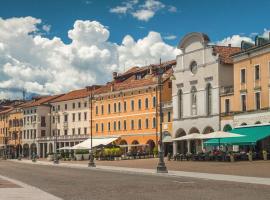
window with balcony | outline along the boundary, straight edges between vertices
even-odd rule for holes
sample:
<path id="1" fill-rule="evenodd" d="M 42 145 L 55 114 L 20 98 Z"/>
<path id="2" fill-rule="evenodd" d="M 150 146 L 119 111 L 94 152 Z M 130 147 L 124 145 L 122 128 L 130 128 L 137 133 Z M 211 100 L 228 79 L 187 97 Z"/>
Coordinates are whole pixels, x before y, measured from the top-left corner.
<path id="1" fill-rule="evenodd" d="M 256 92 L 258 93 L 255 93 L 255 101 L 256 105 L 254 106 L 256 106 L 256 110 L 259 110 L 261 107 L 261 101 L 260 92 Z"/>
<path id="2" fill-rule="evenodd" d="M 260 67 L 261 66 L 257 65 L 255 67 L 255 80 L 259 80 L 260 78 Z"/>
<path id="3" fill-rule="evenodd" d="M 242 111 L 246 111 L 246 95 L 244 94 L 242 95 L 241 96 L 241 101 Z"/>
<path id="4" fill-rule="evenodd" d="M 240 71 L 241 75 L 240 76 L 241 82 L 242 84 L 246 83 L 246 70 L 245 69 L 241 69 L 241 73 Z"/>

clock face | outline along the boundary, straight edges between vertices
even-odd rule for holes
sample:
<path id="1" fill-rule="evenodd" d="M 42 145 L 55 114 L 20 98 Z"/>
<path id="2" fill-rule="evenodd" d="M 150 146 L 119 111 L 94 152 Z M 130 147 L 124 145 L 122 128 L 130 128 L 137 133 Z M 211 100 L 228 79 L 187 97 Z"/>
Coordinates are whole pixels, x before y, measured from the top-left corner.
<path id="1" fill-rule="evenodd" d="M 190 70 L 194 75 L 197 71 L 197 64 L 194 60 L 190 65 Z"/>

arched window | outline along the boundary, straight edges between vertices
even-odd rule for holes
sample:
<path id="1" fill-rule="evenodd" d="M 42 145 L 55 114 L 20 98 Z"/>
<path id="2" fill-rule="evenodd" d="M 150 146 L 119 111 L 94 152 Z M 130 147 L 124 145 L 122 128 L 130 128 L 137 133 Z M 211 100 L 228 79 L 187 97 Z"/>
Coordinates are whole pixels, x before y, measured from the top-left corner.
<path id="1" fill-rule="evenodd" d="M 140 111 L 141 107 L 141 99 L 139 99 L 138 102 L 138 108 Z"/>
<path id="2" fill-rule="evenodd" d="M 212 88 L 210 82 L 208 85 L 207 83 L 206 90 L 206 113 L 207 115 L 211 115 L 212 111 Z"/>
<path id="3" fill-rule="evenodd" d="M 121 130 L 121 123 L 122 122 L 118 121 L 118 130 Z"/>
<path id="4" fill-rule="evenodd" d="M 183 114 L 183 100 L 182 96 L 183 98 L 182 91 L 183 90 L 179 90 L 178 93 L 178 113 L 179 119 L 181 119 Z"/>
<path id="5" fill-rule="evenodd" d="M 142 126 L 141 119 L 139 119 L 138 122 L 138 129 L 141 129 L 142 128 L 141 124 Z"/>
<path id="6" fill-rule="evenodd" d="M 146 98 L 145 101 L 145 108 L 148 109 L 148 98 Z"/>
<path id="7" fill-rule="evenodd" d="M 152 100 L 154 102 L 152 102 L 154 109 L 156 106 L 156 97 L 154 96 Z"/>
<path id="8" fill-rule="evenodd" d="M 114 104 L 114 112 L 118 111 L 117 110 L 116 106 L 117 107 L 116 103 L 114 103 Z"/>
<path id="9" fill-rule="evenodd" d="M 156 118 L 154 116 L 153 121 L 153 128 L 156 128 Z"/>
<path id="10" fill-rule="evenodd" d="M 121 112 L 121 104 L 122 103 L 118 102 L 118 112 Z"/>
<path id="11" fill-rule="evenodd" d="M 191 115 L 197 115 L 197 91 L 195 86 L 194 85 L 191 89 Z"/>

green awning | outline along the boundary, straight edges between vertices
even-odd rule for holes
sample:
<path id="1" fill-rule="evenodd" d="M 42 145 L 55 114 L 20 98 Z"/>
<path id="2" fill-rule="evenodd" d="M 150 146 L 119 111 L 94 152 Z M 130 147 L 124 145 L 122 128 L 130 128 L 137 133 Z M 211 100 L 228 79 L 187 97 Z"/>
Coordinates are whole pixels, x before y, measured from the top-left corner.
<path id="1" fill-rule="evenodd" d="M 246 136 L 240 137 L 228 138 L 224 138 L 220 139 L 220 144 L 223 145 L 256 145 L 256 142 L 260 140 L 262 140 L 270 136 L 270 125 L 259 125 L 255 126 L 248 126 L 235 128 L 228 132 L 240 134 Z M 218 139 L 210 139 L 203 143 L 206 145 L 215 146 L 213 145 L 218 145 L 219 143 Z"/>

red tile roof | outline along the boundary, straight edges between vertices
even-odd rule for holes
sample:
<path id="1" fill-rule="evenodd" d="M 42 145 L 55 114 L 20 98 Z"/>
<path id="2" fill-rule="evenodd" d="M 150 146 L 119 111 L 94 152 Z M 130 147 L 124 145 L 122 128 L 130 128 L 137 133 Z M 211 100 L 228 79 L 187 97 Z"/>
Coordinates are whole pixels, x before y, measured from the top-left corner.
<path id="1" fill-rule="evenodd" d="M 241 51 L 242 50 L 238 47 L 222 46 L 213 46 L 213 51 L 218 54 L 220 59 L 222 63 L 227 64 L 233 64 L 233 60 L 231 56 L 231 55 Z"/>
<path id="2" fill-rule="evenodd" d="M 50 102 L 50 101 L 63 95 L 64 94 L 59 94 L 61 95 L 55 95 L 51 96 L 41 97 L 40 99 L 26 103 L 24 106 L 21 106 L 24 108 L 36 106 L 42 105 L 42 104 Z"/>

